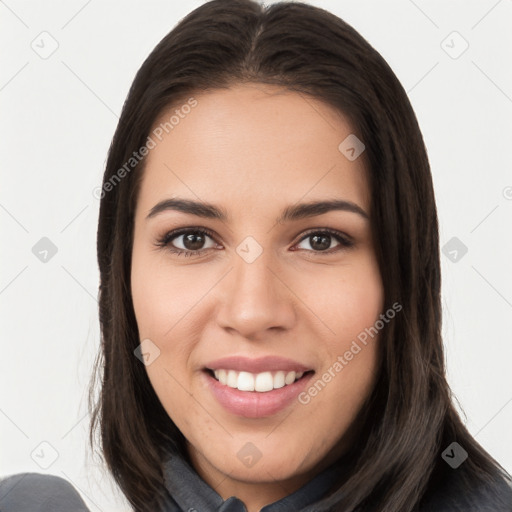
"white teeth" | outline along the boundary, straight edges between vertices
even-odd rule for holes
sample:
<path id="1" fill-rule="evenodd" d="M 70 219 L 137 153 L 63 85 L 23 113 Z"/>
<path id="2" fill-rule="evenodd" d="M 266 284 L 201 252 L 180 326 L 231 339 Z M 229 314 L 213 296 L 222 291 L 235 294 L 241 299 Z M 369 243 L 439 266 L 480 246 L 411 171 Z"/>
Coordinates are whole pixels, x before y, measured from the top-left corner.
<path id="1" fill-rule="evenodd" d="M 227 384 L 228 386 L 233 388 L 237 388 L 238 376 L 237 372 L 233 370 L 229 370 L 228 373 L 227 380 Z"/>
<path id="2" fill-rule="evenodd" d="M 238 372 L 234 370 L 219 369 L 214 371 L 215 378 L 222 384 L 243 391 L 267 392 L 274 389 L 278 389 L 291 384 L 303 376 L 305 372 L 288 371 L 290 372 L 280 371 L 273 373 L 269 371 L 254 374 L 247 372 Z"/>
<path id="3" fill-rule="evenodd" d="M 296 376 L 296 372 L 292 371 L 291 371 L 287 373 L 285 377 L 285 384 L 289 385 L 290 384 L 294 382 Z"/>
<path id="4" fill-rule="evenodd" d="M 238 389 L 242 391 L 254 391 L 254 381 L 255 381 L 254 377 L 251 373 L 245 372 L 240 372 L 238 376 L 238 380 L 237 385 Z"/>
<path id="5" fill-rule="evenodd" d="M 274 379 L 274 381 L 273 385 L 275 389 L 277 389 L 285 386 L 285 375 L 284 371 L 278 371 L 274 376 L 273 381 Z"/>
<path id="6" fill-rule="evenodd" d="M 257 374 L 254 387 L 255 391 L 262 392 L 271 391 L 273 388 L 273 378 L 271 372 L 265 372 Z"/>
<path id="7" fill-rule="evenodd" d="M 227 381 L 227 374 L 226 370 L 222 369 L 218 371 L 218 377 L 217 377 L 219 381 L 220 382 L 225 385 L 226 385 Z"/>

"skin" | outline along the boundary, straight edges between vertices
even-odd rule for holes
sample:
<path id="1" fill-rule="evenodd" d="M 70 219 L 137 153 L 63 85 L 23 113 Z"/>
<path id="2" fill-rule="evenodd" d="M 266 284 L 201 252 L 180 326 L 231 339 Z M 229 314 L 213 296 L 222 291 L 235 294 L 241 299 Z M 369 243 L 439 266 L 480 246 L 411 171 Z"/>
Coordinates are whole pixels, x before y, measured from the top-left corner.
<path id="1" fill-rule="evenodd" d="M 345 117 L 321 101 L 275 86 L 249 84 L 193 95 L 199 103 L 149 152 L 136 208 L 131 279 L 132 296 L 141 341 L 148 338 L 160 349 L 160 355 L 146 367 L 151 384 L 168 414 L 186 437 L 191 460 L 197 473 L 225 499 L 235 494 L 253 512 L 299 489 L 346 450 L 357 427 L 354 420 L 374 384 L 377 370 L 378 335 L 366 346 L 307 404 L 297 402 L 268 418 L 247 419 L 228 412 L 216 401 L 205 382 L 203 370 L 207 362 L 228 355 L 260 356 L 279 355 L 296 360 L 315 370 L 314 382 L 346 352 L 359 333 L 376 322 L 383 307 L 383 287 L 372 241 L 370 221 L 353 212 L 331 211 L 318 216 L 277 224 L 276 220 L 286 206 L 315 200 L 342 199 L 358 204 L 371 218 L 368 181 L 363 155 L 351 162 L 337 148 L 353 130 Z M 216 233 L 215 239 L 206 236 L 201 255 L 187 257 L 174 255 L 165 247 L 158 247 L 158 240 L 172 229 L 203 226 Z M 153 205 L 172 196 L 214 203 L 225 209 L 231 218 L 225 222 L 171 210 L 146 218 Z M 346 249 L 332 236 L 326 253 L 303 233 L 314 228 L 338 230 L 351 238 L 355 246 Z M 248 235 L 255 239 L 264 252 L 250 264 L 235 251 Z M 243 464 L 236 453 L 249 441 L 261 452 L 261 458 L 251 468 Z M 177 236 L 169 244 L 187 251 L 184 236 Z M 174 112 L 176 105 L 157 120 L 155 127 Z"/>

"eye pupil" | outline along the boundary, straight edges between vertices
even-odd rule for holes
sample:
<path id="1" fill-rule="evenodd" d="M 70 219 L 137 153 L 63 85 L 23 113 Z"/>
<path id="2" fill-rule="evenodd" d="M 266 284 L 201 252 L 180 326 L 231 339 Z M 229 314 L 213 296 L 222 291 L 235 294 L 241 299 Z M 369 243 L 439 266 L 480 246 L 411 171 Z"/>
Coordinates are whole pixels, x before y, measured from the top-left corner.
<path id="1" fill-rule="evenodd" d="M 328 249 L 330 246 L 331 237 L 328 235 L 313 235 L 309 238 L 313 241 L 310 242 L 311 247 L 315 249 L 322 250 Z"/>
<path id="2" fill-rule="evenodd" d="M 185 235 L 184 236 L 183 243 L 186 248 L 190 250 L 197 250 L 201 249 L 201 248 L 204 243 L 204 235 L 196 233 L 190 233 Z"/>

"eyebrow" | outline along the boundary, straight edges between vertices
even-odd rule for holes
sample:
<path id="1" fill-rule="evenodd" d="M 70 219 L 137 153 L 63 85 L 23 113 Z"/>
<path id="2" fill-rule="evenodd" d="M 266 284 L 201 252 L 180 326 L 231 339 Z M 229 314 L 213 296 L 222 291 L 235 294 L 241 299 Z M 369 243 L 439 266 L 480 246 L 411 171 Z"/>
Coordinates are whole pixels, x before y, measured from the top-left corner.
<path id="1" fill-rule="evenodd" d="M 364 218 L 365 220 L 369 220 L 369 215 L 358 205 L 350 201 L 335 199 L 296 204 L 288 206 L 282 211 L 281 216 L 277 219 L 277 223 L 288 222 L 320 215 L 332 211 L 345 211 L 357 214 Z M 162 200 L 156 204 L 150 211 L 146 218 L 149 219 L 162 212 L 170 210 L 182 212 L 204 218 L 217 219 L 223 221 L 227 221 L 229 217 L 228 213 L 222 208 L 213 204 L 188 199 L 176 198 Z"/>

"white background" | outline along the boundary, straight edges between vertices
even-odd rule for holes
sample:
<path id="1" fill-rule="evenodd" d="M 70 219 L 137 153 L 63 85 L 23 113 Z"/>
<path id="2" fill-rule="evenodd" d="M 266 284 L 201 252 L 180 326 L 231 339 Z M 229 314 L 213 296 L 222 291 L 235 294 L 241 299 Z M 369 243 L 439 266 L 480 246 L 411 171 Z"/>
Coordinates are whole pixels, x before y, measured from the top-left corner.
<path id="1" fill-rule="evenodd" d="M 0 85 L 1 118 L 0 147 L 1 162 L 0 223 L 3 242 L 0 254 L 0 302 L 3 357 L 0 361 L 0 477 L 19 472 L 56 473 L 72 482 L 93 512 L 130 510 L 87 450 L 87 385 L 100 339 L 96 301 L 99 278 L 96 259 L 96 232 L 99 203 L 91 193 L 101 182 L 106 156 L 126 94 L 138 68 L 156 44 L 186 14 L 202 1 L 39 1 L 0 0 L 1 40 Z M 466 415 L 468 428 L 488 451 L 512 473 L 512 226 L 512 64 L 512 0 L 406 1 L 310 1 L 338 15 L 360 32 L 387 60 L 408 93 L 422 129 L 431 164 L 439 213 L 441 246 L 457 236 L 469 249 L 455 264 L 442 254 L 444 324 L 443 329 L 450 383 Z M 46 30 L 59 44 L 57 51 L 44 60 L 30 46 Z M 59 251 L 44 264 L 31 251 L 42 237 L 49 237 Z M 442 46 L 454 53 L 462 48 L 455 30 L 469 43 L 469 48 L 454 60 Z M 49 442 L 59 457 L 45 470 L 34 461 L 51 462 L 52 448 L 39 443 Z"/>

